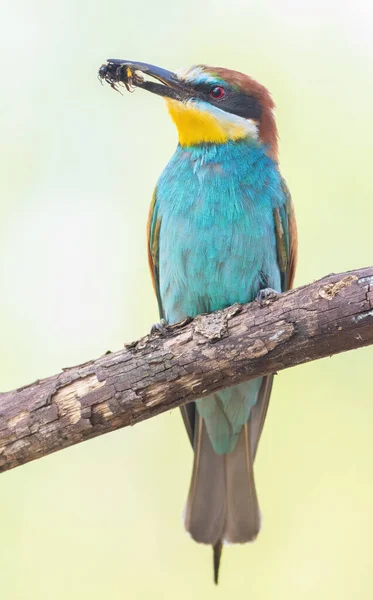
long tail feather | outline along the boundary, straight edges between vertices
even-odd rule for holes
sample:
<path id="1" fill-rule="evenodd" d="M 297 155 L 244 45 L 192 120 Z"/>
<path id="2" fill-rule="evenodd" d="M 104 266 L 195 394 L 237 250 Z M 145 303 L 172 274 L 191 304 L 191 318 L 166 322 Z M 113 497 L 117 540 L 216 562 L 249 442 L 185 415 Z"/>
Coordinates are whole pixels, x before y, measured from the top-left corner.
<path id="1" fill-rule="evenodd" d="M 196 413 L 196 421 L 194 447 L 194 461 L 192 477 L 185 514 L 185 527 L 195 541 L 215 545 L 222 537 L 225 523 L 226 507 L 225 480 L 225 457 L 214 452 L 203 421 Z"/>
<path id="2" fill-rule="evenodd" d="M 216 453 L 213 448 L 204 421 L 192 405 L 193 411 L 183 415 L 194 449 L 194 461 L 192 477 L 185 514 L 185 526 L 192 538 L 198 542 L 212 544 L 213 550 L 214 582 L 218 583 L 223 541 L 231 543 L 242 543 L 254 540 L 260 531 L 260 514 L 254 479 L 253 464 L 267 411 L 274 376 L 271 375 L 263 378 L 256 402 L 252 409 L 248 422 L 243 426 L 233 452 L 224 455 Z"/>
<path id="3" fill-rule="evenodd" d="M 218 583 L 219 573 L 220 563 L 223 545 L 221 540 L 219 540 L 213 547 L 213 557 L 214 577 L 214 581 L 217 586 Z"/>
<path id="4" fill-rule="evenodd" d="M 226 488 L 227 506 L 226 523 L 224 533 L 224 541 L 231 543 L 242 543 L 254 540 L 259 532 L 260 528 L 260 514 L 254 479 L 252 454 L 251 450 L 250 429 L 249 422 L 242 429 L 236 446 L 234 451 L 226 455 Z"/>

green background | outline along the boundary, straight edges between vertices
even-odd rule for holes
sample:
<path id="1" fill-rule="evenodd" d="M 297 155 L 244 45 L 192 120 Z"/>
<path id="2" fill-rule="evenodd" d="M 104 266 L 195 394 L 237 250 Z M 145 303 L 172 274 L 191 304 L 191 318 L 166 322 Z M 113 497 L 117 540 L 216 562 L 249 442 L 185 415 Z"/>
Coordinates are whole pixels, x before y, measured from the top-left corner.
<path id="1" fill-rule="evenodd" d="M 145 223 L 154 184 L 176 145 L 176 133 L 161 100 L 140 90 L 122 97 L 96 80 L 97 69 L 108 56 L 146 61 L 172 69 L 200 62 L 243 70 L 269 87 L 277 104 L 281 165 L 295 201 L 300 239 L 297 284 L 307 283 L 323 275 L 372 264 L 373 11 L 371 2 L 271 0 L 263 2 L 245 0 L 129 2 L 10 0 L 1 6 L 0 33 L 1 92 L 0 101 L 0 280 L 0 390 L 8 390 L 115 349 L 147 332 L 158 314 L 147 269 Z M 255 544 L 225 548 L 219 588 L 212 584 L 211 549 L 193 543 L 184 532 L 181 519 L 193 457 L 177 410 L 137 426 L 110 434 L 3 474 L 0 479 L 0 596 L 1 600 L 98 599 L 244 598 L 267 599 L 371 599 L 373 594 L 373 452 L 372 349 L 365 349 L 285 371 L 278 376 L 255 469 L 264 527 Z"/>

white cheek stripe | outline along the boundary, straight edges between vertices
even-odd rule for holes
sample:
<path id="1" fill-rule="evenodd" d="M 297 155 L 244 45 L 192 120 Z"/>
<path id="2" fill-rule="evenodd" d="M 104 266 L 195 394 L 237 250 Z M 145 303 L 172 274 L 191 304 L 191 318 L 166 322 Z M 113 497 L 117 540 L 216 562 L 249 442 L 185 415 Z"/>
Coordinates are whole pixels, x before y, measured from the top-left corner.
<path id="1" fill-rule="evenodd" d="M 251 137 L 253 139 L 258 140 L 259 135 L 257 123 L 254 121 L 250 119 L 245 119 L 241 117 L 236 117 L 238 118 L 240 123 L 247 133 L 247 136 Z"/>

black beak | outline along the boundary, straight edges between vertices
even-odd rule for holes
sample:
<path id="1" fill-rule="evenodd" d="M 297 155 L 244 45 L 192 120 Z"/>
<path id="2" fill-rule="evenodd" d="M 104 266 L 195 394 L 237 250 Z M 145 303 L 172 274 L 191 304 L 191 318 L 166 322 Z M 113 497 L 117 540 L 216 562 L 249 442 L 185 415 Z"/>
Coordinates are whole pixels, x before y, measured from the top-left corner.
<path id="1" fill-rule="evenodd" d="M 109 59 L 106 63 L 99 68 L 98 75 L 99 78 L 108 82 L 113 88 L 118 90 L 117 85 L 121 83 L 130 91 L 132 87 L 140 87 L 158 95 L 171 98 L 180 101 L 191 96 L 192 89 L 184 82 L 180 81 L 175 73 L 156 66 L 152 65 L 146 63 L 115 59 Z M 150 81 L 145 79 L 143 75 L 151 77 L 159 82 Z"/>

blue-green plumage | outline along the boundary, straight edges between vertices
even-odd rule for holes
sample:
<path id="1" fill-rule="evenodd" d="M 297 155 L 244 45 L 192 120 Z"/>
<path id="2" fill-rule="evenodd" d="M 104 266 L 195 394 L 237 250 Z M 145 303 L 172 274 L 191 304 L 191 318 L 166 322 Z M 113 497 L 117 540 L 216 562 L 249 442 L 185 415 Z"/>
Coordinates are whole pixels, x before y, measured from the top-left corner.
<path id="1" fill-rule="evenodd" d="M 253 300 L 261 289 L 269 287 L 281 292 L 281 276 L 278 263 L 274 211 L 286 207 L 286 197 L 277 165 L 267 154 L 263 146 L 251 139 L 217 145 L 201 145 L 185 148 L 179 146 L 160 178 L 157 186 L 153 220 L 159 223 L 158 260 L 159 291 L 163 315 L 169 323 L 175 323 L 186 317 L 223 308 L 236 302 L 245 303 Z M 226 453 L 233 450 L 242 426 L 249 418 L 250 409 L 255 403 L 261 383 L 261 379 L 233 387 L 197 401 L 198 413 L 203 417 L 215 452 Z"/>

